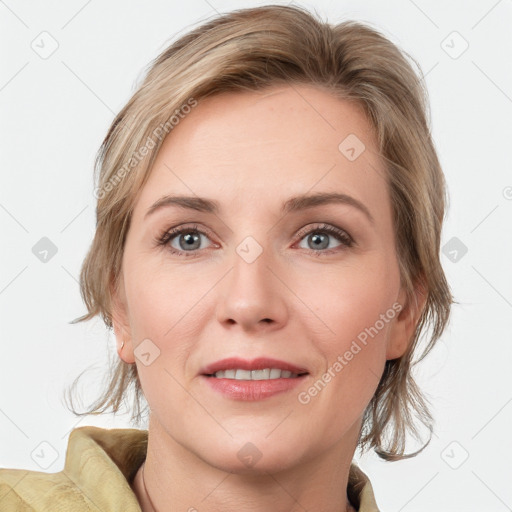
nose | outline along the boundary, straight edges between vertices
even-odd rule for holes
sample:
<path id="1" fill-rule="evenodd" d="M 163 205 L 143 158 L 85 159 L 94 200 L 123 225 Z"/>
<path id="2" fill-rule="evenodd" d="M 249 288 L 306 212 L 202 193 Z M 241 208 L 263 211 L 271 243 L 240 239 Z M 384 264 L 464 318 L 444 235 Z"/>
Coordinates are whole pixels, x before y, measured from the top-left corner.
<path id="1" fill-rule="evenodd" d="M 253 262 L 242 252 L 235 252 L 232 269 L 224 279 L 219 291 L 219 298 L 217 306 L 217 320 L 226 327 L 233 329 L 237 326 L 245 332 L 267 332 L 281 328 L 286 322 L 288 311 L 285 297 L 290 294 L 279 271 L 279 267 L 272 258 L 269 251 L 264 250 Z"/>

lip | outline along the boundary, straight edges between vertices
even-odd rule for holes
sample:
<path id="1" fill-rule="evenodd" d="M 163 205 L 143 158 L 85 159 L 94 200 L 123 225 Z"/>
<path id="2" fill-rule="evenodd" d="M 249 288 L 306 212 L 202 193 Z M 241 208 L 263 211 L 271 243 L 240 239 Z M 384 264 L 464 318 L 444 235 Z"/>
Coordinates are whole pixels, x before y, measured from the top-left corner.
<path id="1" fill-rule="evenodd" d="M 208 376 L 212 375 L 218 371 L 229 369 L 258 370 L 269 368 L 277 368 L 283 370 L 287 370 L 297 374 L 301 374 L 308 373 L 308 370 L 300 367 L 288 362 L 272 358 L 264 357 L 257 358 L 252 360 L 248 360 L 236 357 L 230 357 L 212 363 L 202 368 L 199 373 L 204 376 Z M 273 380 L 282 380 L 280 379 L 270 379 Z"/>
<path id="2" fill-rule="evenodd" d="M 201 380 L 212 389 L 230 399 L 241 401 L 253 401 L 262 400 L 281 393 L 291 390 L 303 382 L 309 374 L 306 369 L 285 361 L 266 357 L 262 357 L 251 360 L 247 360 L 235 357 L 231 357 L 214 362 L 201 369 L 200 374 Z M 291 371 L 299 376 L 292 378 L 282 378 L 262 380 L 241 380 L 212 377 L 217 371 L 229 369 L 260 370 L 266 368 L 276 368 Z"/>
<path id="3" fill-rule="evenodd" d="M 266 399 L 278 394 L 289 391 L 304 382 L 309 375 L 305 374 L 294 378 L 281 378 L 265 380 L 239 380 L 223 378 L 218 378 L 202 375 L 201 380 L 212 389 L 227 398 L 239 401 L 256 401 Z"/>

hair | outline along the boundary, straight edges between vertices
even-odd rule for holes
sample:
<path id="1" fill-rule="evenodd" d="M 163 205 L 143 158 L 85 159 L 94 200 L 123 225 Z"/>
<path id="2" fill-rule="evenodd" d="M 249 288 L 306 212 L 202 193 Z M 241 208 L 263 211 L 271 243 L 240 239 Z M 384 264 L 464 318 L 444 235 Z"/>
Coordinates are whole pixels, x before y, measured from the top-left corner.
<path id="1" fill-rule="evenodd" d="M 373 448 L 380 457 L 389 461 L 415 456 L 429 444 L 433 430 L 433 419 L 427 403 L 412 374 L 413 367 L 429 353 L 447 325 L 453 299 L 440 262 L 440 240 L 447 196 L 444 177 L 430 133 L 427 90 L 409 62 L 417 62 L 375 29 L 361 22 L 350 20 L 331 25 L 301 7 L 268 5 L 260 7 L 235 10 L 208 20 L 173 42 L 150 65 L 136 91 L 113 121 L 95 160 L 96 233 L 81 269 L 80 288 L 88 313 L 70 323 L 81 322 L 100 315 L 107 327 L 112 328 L 113 291 L 118 287 L 125 240 L 136 198 L 148 178 L 156 155 L 167 133 L 200 99 L 226 92 L 257 91 L 277 85 L 311 85 L 319 87 L 340 99 L 355 102 L 362 107 L 376 134 L 381 158 L 385 164 L 392 209 L 401 284 L 405 289 L 409 301 L 415 301 L 418 288 L 425 299 L 412 339 L 402 357 L 387 361 L 375 394 L 365 409 L 358 444 L 362 451 Z M 109 369 L 109 382 L 99 399 L 83 414 L 70 407 L 75 415 L 98 414 L 111 409 L 116 415 L 131 385 L 136 390 L 131 420 L 140 421 L 142 391 L 135 363 L 129 365 L 116 356 Z M 420 440 L 420 425 L 429 429 L 430 436 L 422 448 L 411 454 L 405 455 L 407 433 Z M 412 359 L 419 350 L 424 335 L 425 345 L 417 360 Z"/>

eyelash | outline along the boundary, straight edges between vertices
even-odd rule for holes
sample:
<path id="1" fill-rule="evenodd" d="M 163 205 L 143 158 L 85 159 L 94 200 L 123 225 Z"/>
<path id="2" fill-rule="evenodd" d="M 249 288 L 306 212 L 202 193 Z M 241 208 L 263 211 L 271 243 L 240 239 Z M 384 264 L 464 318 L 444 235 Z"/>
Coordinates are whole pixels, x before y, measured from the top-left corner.
<path id="1" fill-rule="evenodd" d="M 334 236 L 344 247 L 339 246 L 335 248 L 323 250 L 306 250 L 314 255 L 319 257 L 323 255 L 330 254 L 339 250 L 352 247 L 354 243 L 353 239 L 343 230 L 327 224 L 320 224 L 320 225 L 305 231 L 301 230 L 297 235 L 299 242 L 306 236 L 316 232 Z M 180 251 L 173 248 L 168 243 L 178 235 L 186 233 L 196 233 L 204 235 L 209 238 L 210 234 L 208 230 L 199 229 L 197 225 L 191 226 L 182 226 L 163 232 L 156 240 L 157 246 L 166 246 L 171 253 L 177 255 L 185 254 L 185 257 L 195 257 L 199 250 L 189 251 Z"/>

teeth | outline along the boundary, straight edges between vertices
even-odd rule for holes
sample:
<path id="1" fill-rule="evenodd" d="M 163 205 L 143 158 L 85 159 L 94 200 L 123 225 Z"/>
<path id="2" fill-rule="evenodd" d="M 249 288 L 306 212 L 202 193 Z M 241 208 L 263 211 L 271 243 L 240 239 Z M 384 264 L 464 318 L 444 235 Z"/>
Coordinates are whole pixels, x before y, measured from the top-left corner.
<path id="1" fill-rule="evenodd" d="M 281 370 L 277 369 L 271 369 L 270 372 L 270 377 L 271 379 L 276 378 L 280 378 L 281 376 Z"/>
<path id="2" fill-rule="evenodd" d="M 251 375 L 251 371 L 239 369 L 236 370 L 235 379 L 238 380 L 251 380 L 252 376 Z"/>
<path id="3" fill-rule="evenodd" d="M 257 370 L 251 371 L 251 374 L 252 380 L 268 380 L 270 377 L 270 369 L 260 369 L 262 370 Z"/>
<path id="4" fill-rule="evenodd" d="M 214 377 L 219 378 L 226 378 L 238 380 L 265 380 L 281 378 L 295 378 L 299 375 L 290 371 L 273 368 L 265 368 L 267 369 L 253 370 L 254 371 L 239 369 L 230 369 L 218 371 L 214 374 Z"/>

